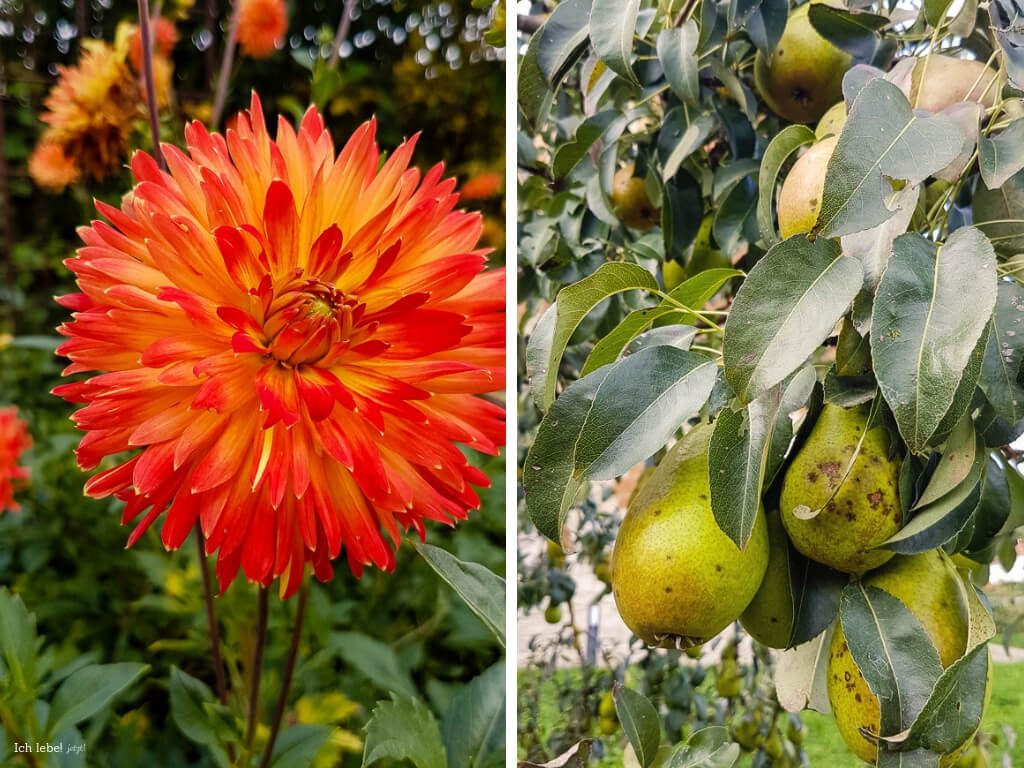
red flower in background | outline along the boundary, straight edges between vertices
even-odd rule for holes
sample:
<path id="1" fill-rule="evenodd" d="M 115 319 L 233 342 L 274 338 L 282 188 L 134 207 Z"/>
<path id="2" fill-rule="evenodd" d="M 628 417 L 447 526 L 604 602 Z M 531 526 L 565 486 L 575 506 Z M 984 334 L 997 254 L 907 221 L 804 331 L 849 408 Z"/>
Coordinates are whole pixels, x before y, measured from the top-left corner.
<path id="1" fill-rule="evenodd" d="M 195 123 L 186 128 L 187 153 L 165 145 L 169 173 L 161 172 L 149 154 L 137 153 L 130 164 L 138 183 L 119 208 L 96 203 L 110 223 L 96 222 L 80 231 L 85 245 L 68 263 L 82 291 L 59 299 L 75 316 L 59 330 L 69 338 L 58 351 L 73 361 L 65 372 L 106 371 L 83 382 L 61 385 L 54 393 L 85 406 L 73 418 L 85 435 L 76 453 L 82 469 L 96 469 L 107 456 L 135 450 L 135 456 L 90 478 L 85 490 L 92 497 L 116 496 L 125 501 L 124 522 L 138 519 L 129 546 L 161 515 L 164 546 L 179 548 L 199 519 L 223 591 L 241 568 L 248 579 L 267 585 L 278 576 L 283 596 L 295 592 L 307 561 L 321 581 L 333 575 L 331 561 L 344 550 L 356 576 L 369 564 L 392 570 L 402 531 L 412 528 L 423 538 L 426 519 L 452 524 L 480 503 L 472 487 L 488 484 L 487 478 L 467 461 L 457 444 L 495 455 L 504 439 L 504 409 L 477 395 L 503 388 L 504 270 L 485 271 L 485 252 L 475 249 L 482 229 L 479 215 L 456 211 L 455 180 L 444 180 L 440 164 L 424 174 L 409 165 L 415 141 L 400 145 L 382 165 L 373 120 L 360 127 L 337 156 L 320 114 L 310 108 L 297 131 L 280 119 L 275 141 L 269 137 L 256 96 L 226 138 Z"/>
<path id="2" fill-rule="evenodd" d="M 283 43 L 288 26 L 287 13 L 284 0 L 235 0 L 240 3 L 238 11 L 237 39 L 243 54 L 252 58 L 260 59 L 270 57 Z"/>
<path id="3" fill-rule="evenodd" d="M 18 465 L 22 454 L 33 445 L 27 425 L 19 416 L 16 407 L 0 407 L 0 511 L 18 511 L 21 507 L 14 501 L 14 493 L 29 477 L 28 468 Z"/>

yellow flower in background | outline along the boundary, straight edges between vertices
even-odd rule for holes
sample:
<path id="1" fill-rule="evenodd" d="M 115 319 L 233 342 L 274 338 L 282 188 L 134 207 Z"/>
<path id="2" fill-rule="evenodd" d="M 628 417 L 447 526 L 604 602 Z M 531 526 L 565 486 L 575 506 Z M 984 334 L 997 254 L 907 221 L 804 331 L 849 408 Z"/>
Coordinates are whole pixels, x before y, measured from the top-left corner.
<path id="1" fill-rule="evenodd" d="M 28 170 L 31 177 L 36 184 L 45 190 L 57 193 L 63 192 L 67 186 L 75 184 L 80 179 L 80 171 L 74 159 L 66 155 L 63 147 L 59 144 L 48 142 L 41 142 L 34 150 L 28 160 Z"/>
<path id="2" fill-rule="evenodd" d="M 128 137 L 139 114 L 139 103 L 135 80 L 126 63 L 125 56 L 103 41 L 87 40 L 83 42 L 83 53 L 77 66 L 58 68 L 59 79 L 44 102 L 47 110 L 40 118 L 49 126 L 43 137 L 43 143 L 60 144 L 66 155 L 74 160 L 82 172 L 99 181 L 120 165 L 129 148 Z"/>
<path id="3" fill-rule="evenodd" d="M 330 692 L 305 695 L 297 701 L 295 707 L 295 720 L 300 724 L 332 725 L 336 726 L 359 712 L 360 705 L 338 692 Z M 326 747 L 321 751 L 313 764 L 313 768 L 330 768 L 338 763 L 343 752 L 358 753 L 363 749 L 363 741 L 356 733 L 337 726 L 332 732 Z"/>

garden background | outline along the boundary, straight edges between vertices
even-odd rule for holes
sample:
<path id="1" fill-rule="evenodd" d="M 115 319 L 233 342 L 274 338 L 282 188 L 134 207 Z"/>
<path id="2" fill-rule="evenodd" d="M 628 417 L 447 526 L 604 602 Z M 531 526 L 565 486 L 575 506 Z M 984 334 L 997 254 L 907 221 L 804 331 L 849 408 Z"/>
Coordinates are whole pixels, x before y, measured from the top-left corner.
<path id="1" fill-rule="evenodd" d="M 192 537 L 178 553 L 165 553 L 155 527 L 128 551 L 118 501 L 86 499 L 73 451 L 80 436 L 69 419 L 73 407 L 50 394 L 66 361 L 55 358 L 56 328 L 68 315 L 53 300 L 74 287 L 63 263 L 79 245 L 75 229 L 96 218 L 93 197 L 116 205 L 132 183 L 124 162 L 101 181 L 85 178 L 58 194 L 41 189 L 28 174 L 28 160 L 45 129 L 39 118 L 60 66 L 78 62 L 83 36 L 114 43 L 121 22 L 136 23 L 137 6 L 125 0 L 6 0 L 0 4 L 0 284 L 0 406 L 15 404 L 28 425 L 33 445 L 23 458 L 31 480 L 17 495 L 21 510 L 0 515 L 0 765 L 201 766 L 225 764 L 222 744 L 251 676 L 257 589 L 240 579 L 216 604 L 233 706 L 222 708 L 211 697 L 214 675 L 200 573 Z M 248 104 L 251 91 L 257 91 L 272 125 L 279 114 L 296 121 L 313 101 L 322 109 L 337 147 L 371 114 L 379 120 L 378 140 L 385 151 L 421 130 L 414 162 L 422 168 L 442 160 L 461 183 L 471 180 L 463 205 L 485 212 L 485 245 L 495 248 L 493 263 L 504 263 L 501 189 L 503 176 L 504 52 L 483 39 L 502 40 L 491 3 L 346 1 L 351 17 L 334 67 L 329 64 L 344 3 L 296 0 L 287 4 L 287 32 L 278 50 L 265 58 L 237 56 L 226 92 L 225 119 Z M 479 737 L 487 766 L 503 760 L 503 648 L 487 627 L 410 547 L 402 547 L 394 575 L 370 571 L 358 582 L 341 562 L 330 584 L 313 583 L 284 732 L 272 765 L 361 766 L 365 730 L 376 702 L 395 692 L 405 703 L 388 711 L 405 731 L 441 726 L 452 761 L 452 722 L 469 735 L 458 708 L 468 703 L 496 720 Z M 181 146 L 185 118 L 209 121 L 231 7 L 227 2 L 174 0 L 152 10 L 177 28 L 169 103 L 160 111 L 162 139 Z M 103 694 L 104 704 L 80 720 L 71 738 L 84 740 L 85 751 L 42 757 L 9 754 L 22 711 L 40 711 L 73 671 L 94 664 L 146 664 L 120 668 L 124 679 L 103 681 L 87 694 Z M 430 525 L 430 541 L 462 559 L 501 573 L 504 565 L 503 458 L 481 464 L 495 484 L 482 492 L 483 508 L 455 530 Z M 259 709 L 265 723 L 277 695 L 296 603 L 273 600 Z M 151 149 L 148 126 L 141 120 L 130 146 Z M 32 691 L 18 686 L 19 661 L 32 667 Z"/>

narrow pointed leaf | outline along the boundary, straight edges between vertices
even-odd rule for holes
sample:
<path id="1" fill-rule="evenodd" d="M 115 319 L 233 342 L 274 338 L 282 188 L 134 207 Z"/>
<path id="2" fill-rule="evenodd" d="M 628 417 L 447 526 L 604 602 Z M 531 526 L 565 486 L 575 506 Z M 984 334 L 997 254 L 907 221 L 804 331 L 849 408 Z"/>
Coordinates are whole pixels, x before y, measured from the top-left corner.
<path id="1" fill-rule="evenodd" d="M 770 247 L 778 243 L 780 239 L 774 223 L 773 206 L 775 198 L 775 190 L 781 168 L 789 157 L 801 147 L 813 143 L 815 139 L 814 131 L 803 125 L 795 124 L 786 127 L 774 136 L 769 144 L 761 161 L 758 180 L 759 195 L 756 212 L 758 228 L 766 246 Z"/>
<path id="2" fill-rule="evenodd" d="M 414 540 L 414 546 L 420 554 L 441 578 L 453 588 L 468 606 L 484 623 L 504 647 L 505 643 L 505 580 L 482 565 L 472 562 L 464 562 L 441 548 Z"/>
<path id="3" fill-rule="evenodd" d="M 639 761 L 642 768 L 650 768 L 657 754 L 661 738 L 660 718 L 652 703 L 640 694 L 617 683 L 613 693 L 617 716 L 625 734 Z"/>
<path id="4" fill-rule="evenodd" d="M 555 302 L 543 315 L 530 339 L 527 349 L 527 365 L 534 397 L 541 410 L 547 410 L 554 400 L 559 364 L 571 336 L 588 313 L 610 296 L 630 290 L 641 289 L 653 290 L 658 288 L 655 279 L 648 271 L 637 265 L 624 262 L 614 262 L 603 265 L 593 274 L 559 292 Z"/>
<path id="5" fill-rule="evenodd" d="M 742 402 L 750 402 L 801 366 L 809 356 L 831 333 L 861 287 L 864 273 L 858 260 L 843 256 L 836 242 L 822 238 L 812 241 L 798 235 L 776 245 L 757 263 L 737 293 L 726 325 L 723 343 L 723 356 L 726 378 Z"/>
<path id="6" fill-rule="evenodd" d="M 657 346 L 635 353 L 614 364 L 603 367 L 570 385 L 543 418 L 524 465 L 523 476 L 527 510 L 540 533 L 558 542 L 565 517 L 585 481 L 613 479 L 663 446 L 682 423 L 697 413 L 709 397 L 718 371 L 714 362 L 701 355 L 668 346 Z"/>
<path id="7" fill-rule="evenodd" d="M 996 299 L 995 255 L 987 239 L 976 229 L 969 227 L 955 231 L 940 249 L 916 234 L 903 235 L 895 241 L 892 255 L 874 301 L 870 336 L 874 370 L 882 393 L 893 412 L 900 431 L 910 450 L 921 453 L 939 428 L 954 399 L 970 359 L 986 328 Z"/>
<path id="8" fill-rule="evenodd" d="M 880 735 L 894 735 L 910 727 L 923 708 L 934 685 L 942 671 L 938 653 L 918 620 L 897 598 L 875 587 L 866 587 L 860 582 L 854 582 L 844 589 L 840 603 L 840 617 L 845 638 L 853 659 L 871 690 L 879 699 L 881 718 Z"/>
<path id="9" fill-rule="evenodd" d="M 890 218 L 894 212 L 885 205 L 885 198 L 893 189 L 888 179 L 899 179 L 915 185 L 945 167 L 961 152 L 964 135 L 953 121 L 943 115 L 915 116 L 906 97 L 897 86 L 881 78 L 874 78 L 865 84 L 854 99 L 849 116 L 828 165 L 821 210 L 815 229 L 828 238 L 874 228 Z"/>
<path id="10" fill-rule="evenodd" d="M 998 294 L 992 318 L 992 329 L 988 338 L 978 384 L 998 416 L 1013 424 L 1024 419 L 1024 390 L 1018 376 L 1024 362 L 1024 288 L 1016 282 L 999 282 Z"/>
<path id="11" fill-rule="evenodd" d="M 591 41 L 597 55 L 608 68 L 620 76 L 637 85 L 639 82 L 632 68 L 631 61 L 634 37 L 641 0 L 593 0 L 589 31 Z"/>
<path id="12" fill-rule="evenodd" d="M 975 733 L 981 722 L 990 661 L 987 644 L 980 644 L 945 670 L 939 678 L 923 709 L 910 728 L 906 744 L 907 750 L 921 747 L 943 755 L 952 753 Z"/>
<path id="13" fill-rule="evenodd" d="M 665 73 L 666 78 L 673 92 L 682 102 L 695 106 L 700 106 L 700 94 L 698 82 L 698 60 L 696 53 L 699 33 L 695 20 L 689 19 L 681 26 L 664 29 L 659 34 L 656 41 L 657 54 Z"/>

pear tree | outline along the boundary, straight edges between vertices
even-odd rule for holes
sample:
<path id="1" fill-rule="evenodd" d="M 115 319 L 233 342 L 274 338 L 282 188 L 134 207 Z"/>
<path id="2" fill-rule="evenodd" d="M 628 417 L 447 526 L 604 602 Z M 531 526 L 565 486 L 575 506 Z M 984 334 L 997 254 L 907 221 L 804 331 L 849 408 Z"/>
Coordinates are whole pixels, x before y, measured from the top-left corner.
<path id="1" fill-rule="evenodd" d="M 631 500 L 620 504 L 621 527 L 611 550 L 610 584 L 623 622 L 648 646 L 687 650 L 738 622 L 774 660 L 776 701 L 788 710 L 829 712 L 849 751 L 871 765 L 940 768 L 978 753 L 992 674 L 988 643 L 996 630 L 982 587 L 992 567 L 1012 568 L 1024 520 L 1024 485 L 1014 444 L 1024 432 L 1024 45 L 1013 0 L 987 3 L 745 0 L 567 0 L 535 4 L 519 18 L 518 105 L 518 281 L 521 345 L 520 437 L 523 522 L 556 545 L 571 544 L 580 501 L 648 466 Z M 754 765 L 795 765 L 791 749 L 768 755 L 766 735 L 738 740 L 736 728 L 674 744 L 646 723 L 659 698 L 615 697 L 631 752 L 643 766 L 733 766 L 743 750 L 754 752 Z"/>

